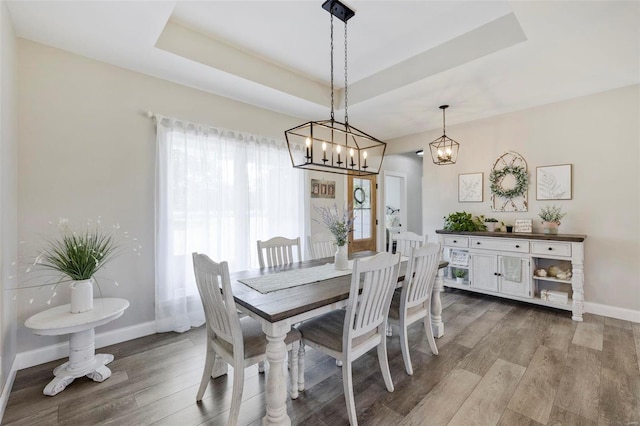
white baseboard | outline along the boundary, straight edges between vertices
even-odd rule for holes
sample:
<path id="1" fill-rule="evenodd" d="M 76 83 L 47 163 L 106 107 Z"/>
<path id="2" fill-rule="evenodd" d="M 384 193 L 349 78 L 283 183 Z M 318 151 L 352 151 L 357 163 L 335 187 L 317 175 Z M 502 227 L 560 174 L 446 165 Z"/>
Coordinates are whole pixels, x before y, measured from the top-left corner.
<path id="1" fill-rule="evenodd" d="M 69 344 L 66 342 L 18 353 L 14 362 L 18 370 L 30 367 L 55 360 L 68 357 L 69 353 Z M 96 334 L 95 339 L 95 345 L 96 349 L 142 337 L 156 333 L 156 328 L 155 321 L 148 322 L 105 332 Z"/>
<path id="2" fill-rule="evenodd" d="M 14 359 L 12 365 L 8 374 L 0 395 L 0 422 L 1 424 L 4 414 L 16 375 L 17 371 L 17 359 Z"/>
<path id="3" fill-rule="evenodd" d="M 640 323 L 640 311 L 624 308 L 588 302 L 584 302 L 584 312 L 591 313 L 599 315 L 633 322 Z"/>

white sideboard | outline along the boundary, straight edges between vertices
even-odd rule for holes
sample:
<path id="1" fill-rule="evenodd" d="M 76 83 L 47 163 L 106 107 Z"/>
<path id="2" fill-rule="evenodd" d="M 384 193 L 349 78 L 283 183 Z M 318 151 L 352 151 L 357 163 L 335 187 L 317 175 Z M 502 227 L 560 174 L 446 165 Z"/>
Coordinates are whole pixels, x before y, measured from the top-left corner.
<path id="1" fill-rule="evenodd" d="M 572 311 L 572 320 L 582 321 L 584 297 L 584 245 L 585 235 L 488 232 L 457 232 L 437 230 L 439 240 L 443 247 L 443 260 L 449 261 L 449 266 L 441 271 L 445 287 L 461 289 Z M 563 271 L 571 271 L 571 277 L 564 279 L 535 275 L 535 271 L 543 269 L 547 270 L 554 265 Z M 566 294 L 568 298 L 567 303 L 552 297 Z M 457 271 L 463 271 L 465 276 L 457 280 L 453 274 Z"/>

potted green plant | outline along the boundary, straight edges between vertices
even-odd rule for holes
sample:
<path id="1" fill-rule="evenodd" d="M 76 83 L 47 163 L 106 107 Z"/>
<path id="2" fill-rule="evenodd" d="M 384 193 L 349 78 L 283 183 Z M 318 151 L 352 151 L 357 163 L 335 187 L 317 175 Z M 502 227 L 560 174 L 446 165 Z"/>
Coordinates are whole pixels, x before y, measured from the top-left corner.
<path id="1" fill-rule="evenodd" d="M 469 213 L 463 212 L 456 212 L 444 217 L 444 229 L 448 231 L 458 231 L 456 232 L 464 231 L 469 232 L 482 231 L 486 230 L 486 227 L 480 218 L 476 217 Z"/>
<path id="2" fill-rule="evenodd" d="M 484 220 L 484 224 L 488 232 L 494 232 L 496 229 L 498 225 L 498 220 L 494 218 L 485 218 Z"/>
<path id="3" fill-rule="evenodd" d="M 567 214 L 562 212 L 561 207 L 553 205 L 554 206 L 546 206 L 541 209 L 539 216 L 542 219 L 543 231 L 546 234 L 557 234 L 559 225 L 561 224 L 560 220 Z"/>
<path id="4" fill-rule="evenodd" d="M 54 285 L 63 282 L 70 282 L 71 294 L 71 304 L 70 309 L 71 313 L 78 313 L 93 310 L 93 285 L 95 278 L 95 274 L 111 260 L 119 254 L 120 250 L 112 234 L 102 230 L 98 224 L 94 226 L 87 226 L 84 230 L 78 231 L 71 229 L 67 220 L 63 219 L 59 223 L 60 234 L 58 238 L 48 239 L 45 247 L 32 265 L 45 270 L 53 271 L 58 277 Z"/>
<path id="5" fill-rule="evenodd" d="M 455 269 L 453 272 L 454 275 L 456 279 L 456 283 L 461 284 L 465 283 L 464 282 L 464 278 L 466 275 L 466 271 L 463 269 Z"/>

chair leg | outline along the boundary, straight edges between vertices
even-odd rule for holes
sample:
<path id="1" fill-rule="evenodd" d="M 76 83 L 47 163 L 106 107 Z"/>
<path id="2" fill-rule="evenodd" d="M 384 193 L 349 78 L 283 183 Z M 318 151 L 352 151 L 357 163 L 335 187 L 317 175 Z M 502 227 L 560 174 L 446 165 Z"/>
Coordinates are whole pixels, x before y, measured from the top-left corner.
<path id="1" fill-rule="evenodd" d="M 386 387 L 389 392 L 394 392 L 394 387 L 390 372 L 388 361 L 386 343 L 386 339 L 382 338 L 380 343 L 377 347 L 378 358 L 381 370 Z"/>
<path id="2" fill-rule="evenodd" d="M 401 350 L 403 358 L 405 364 L 405 368 L 408 375 L 413 375 L 412 363 L 411 362 L 408 343 L 407 328 L 405 323 L 402 320 L 400 323 L 400 342 Z"/>
<path id="3" fill-rule="evenodd" d="M 355 404 L 354 396 L 353 392 L 352 369 L 351 362 L 346 362 L 343 366 L 342 370 L 343 376 L 343 384 L 344 392 L 348 415 L 349 421 L 352 426 L 357 426 L 357 420 Z"/>
<path id="4" fill-rule="evenodd" d="M 242 398 L 244 381 L 244 367 L 241 362 L 236 365 L 238 367 L 234 366 L 234 377 L 233 390 L 231 404 L 229 412 L 229 416 L 228 425 L 237 425 Z"/>
<path id="5" fill-rule="evenodd" d="M 305 390 L 305 381 L 304 377 L 305 367 L 305 345 L 301 340 L 298 352 L 298 391 L 301 392 Z"/>
<path id="6" fill-rule="evenodd" d="M 201 381 L 199 389 L 197 393 L 196 401 L 201 401 L 204 394 L 209 383 L 210 378 L 215 364 L 216 355 L 208 339 L 207 344 L 207 350 L 205 364 Z"/>
<path id="7" fill-rule="evenodd" d="M 387 320 L 386 327 L 386 335 L 387 337 L 391 337 L 393 336 L 393 332 L 391 324 Z"/>
<path id="8" fill-rule="evenodd" d="M 424 319 L 424 325 L 428 341 L 433 354 L 438 356 L 438 351 L 433 332 L 433 328 L 431 322 L 431 314 L 430 299 L 427 303 L 427 311 L 426 315 Z"/>
<path id="9" fill-rule="evenodd" d="M 258 364 L 258 372 L 260 373 L 264 373 L 265 371 L 265 363 L 264 361 L 260 361 Z"/>
<path id="10" fill-rule="evenodd" d="M 300 341 L 297 341 L 292 344 L 292 348 L 288 352 L 288 356 L 290 365 L 289 378 L 290 376 L 291 399 L 298 399 L 298 369 L 299 367 L 298 358 Z"/>

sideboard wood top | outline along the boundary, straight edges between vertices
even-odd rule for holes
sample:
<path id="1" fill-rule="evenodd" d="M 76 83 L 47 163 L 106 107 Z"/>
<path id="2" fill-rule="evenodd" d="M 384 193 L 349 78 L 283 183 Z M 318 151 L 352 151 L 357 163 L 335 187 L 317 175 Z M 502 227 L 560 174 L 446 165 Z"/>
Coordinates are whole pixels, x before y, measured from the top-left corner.
<path id="1" fill-rule="evenodd" d="M 475 232 L 440 230 L 436 230 L 436 234 L 447 234 L 464 235 L 490 237 L 505 238 L 520 239 L 543 240 L 557 241 L 574 242 L 583 242 L 587 236 L 578 234 L 557 234 L 531 233 L 520 233 L 496 231 L 496 232 L 479 231 Z"/>

